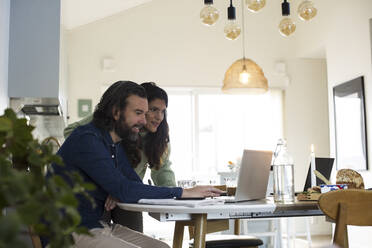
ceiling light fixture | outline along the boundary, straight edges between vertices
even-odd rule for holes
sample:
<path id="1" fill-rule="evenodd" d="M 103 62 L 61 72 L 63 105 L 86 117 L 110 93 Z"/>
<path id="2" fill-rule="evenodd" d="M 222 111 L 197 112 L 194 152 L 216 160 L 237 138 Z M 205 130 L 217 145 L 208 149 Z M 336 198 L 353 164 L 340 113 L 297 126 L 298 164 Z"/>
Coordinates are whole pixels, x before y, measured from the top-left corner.
<path id="1" fill-rule="evenodd" d="M 266 0 L 245 0 L 245 2 L 249 11 L 253 12 L 257 12 L 261 10 L 266 4 Z"/>
<path id="2" fill-rule="evenodd" d="M 238 25 L 236 21 L 236 12 L 235 8 L 232 3 L 232 0 L 230 0 L 230 6 L 227 8 L 228 20 L 227 24 L 224 29 L 225 37 L 230 40 L 233 40 L 237 39 L 241 32 L 241 28 Z"/>
<path id="3" fill-rule="evenodd" d="M 304 21 L 308 21 L 315 17 L 317 13 L 317 10 L 314 6 L 313 2 L 309 1 L 310 0 L 305 0 L 299 5 L 298 10 L 298 14 L 300 19 Z"/>
<path id="4" fill-rule="evenodd" d="M 214 25 L 217 21 L 219 17 L 219 11 L 211 5 L 213 5 L 213 0 L 204 0 L 204 3 L 205 7 L 201 10 L 200 15 L 200 16 L 202 23 L 208 26 L 210 26 Z"/>
<path id="5" fill-rule="evenodd" d="M 287 0 L 284 0 L 284 1 L 281 6 L 282 8 L 282 16 L 288 16 L 282 19 L 282 20 L 279 24 L 279 33 L 286 37 L 292 34 L 296 29 L 296 25 L 289 16 L 290 14 L 290 3 L 287 2 Z"/>
<path id="6" fill-rule="evenodd" d="M 293 33 L 296 29 L 296 25 L 294 21 L 289 17 L 290 13 L 290 5 L 289 0 L 283 0 L 282 7 L 282 16 L 284 16 L 279 25 L 279 31 L 283 36 L 287 37 Z M 230 5 L 227 9 L 228 15 L 228 22 L 224 29 L 225 37 L 230 40 L 234 40 L 238 38 L 241 32 L 240 28 L 236 21 L 235 7 L 233 5 L 232 0 L 228 0 L 230 1 Z M 201 10 L 200 15 L 201 20 L 205 25 L 210 26 L 216 23 L 219 17 L 219 13 L 217 9 L 213 7 L 213 0 L 203 0 L 205 7 Z M 303 0 L 298 7 L 298 15 L 301 20 L 305 21 L 309 21 L 317 15 L 317 10 L 314 6 L 313 2 L 309 0 Z M 242 3 L 241 8 L 244 8 L 244 1 L 248 10 L 252 12 L 258 12 L 266 6 L 266 0 L 244 0 Z"/>
<path id="7" fill-rule="evenodd" d="M 226 93 L 265 93 L 268 89 L 268 83 L 266 78 L 262 70 L 255 62 L 250 59 L 245 58 L 245 27 L 244 8 L 242 8 L 242 29 L 243 33 L 242 36 L 242 40 L 243 58 L 236 61 L 229 67 L 225 74 L 222 90 Z M 243 3 L 244 0 L 242 0 L 242 5 Z"/>

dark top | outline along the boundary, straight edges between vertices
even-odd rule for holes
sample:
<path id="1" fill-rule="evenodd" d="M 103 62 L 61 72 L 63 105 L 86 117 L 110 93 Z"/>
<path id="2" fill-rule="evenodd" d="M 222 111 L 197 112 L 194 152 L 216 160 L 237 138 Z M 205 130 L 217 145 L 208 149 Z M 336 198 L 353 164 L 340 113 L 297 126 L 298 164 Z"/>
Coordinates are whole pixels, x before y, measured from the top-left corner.
<path id="1" fill-rule="evenodd" d="M 78 210 L 82 219 L 81 225 L 90 229 L 103 226 L 99 222 L 103 214 L 105 201 L 109 194 L 121 202 L 130 203 L 135 203 L 140 199 L 154 199 L 180 197 L 182 194 L 182 188 L 176 187 L 160 187 L 147 185 L 143 184 L 141 180 L 130 164 L 120 143 L 113 143 L 112 139 L 108 131 L 100 130 L 91 123 L 76 129 L 66 140 L 58 152 L 65 164 L 65 167 L 54 166 L 55 172 L 62 175 L 64 171 L 78 171 L 85 181 L 94 184 L 97 188 L 93 191 L 89 192 L 96 204 L 96 208 L 93 208 L 89 200 L 80 195 L 77 195 L 79 202 Z"/>

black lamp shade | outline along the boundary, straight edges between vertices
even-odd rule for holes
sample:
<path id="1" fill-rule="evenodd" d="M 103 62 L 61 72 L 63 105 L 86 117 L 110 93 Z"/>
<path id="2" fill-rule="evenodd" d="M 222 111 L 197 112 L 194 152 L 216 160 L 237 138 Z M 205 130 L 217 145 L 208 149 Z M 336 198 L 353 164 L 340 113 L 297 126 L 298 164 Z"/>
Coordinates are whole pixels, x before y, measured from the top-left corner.
<path id="1" fill-rule="evenodd" d="M 213 4 L 213 0 L 204 0 L 204 4 L 207 5 L 212 5 Z"/>

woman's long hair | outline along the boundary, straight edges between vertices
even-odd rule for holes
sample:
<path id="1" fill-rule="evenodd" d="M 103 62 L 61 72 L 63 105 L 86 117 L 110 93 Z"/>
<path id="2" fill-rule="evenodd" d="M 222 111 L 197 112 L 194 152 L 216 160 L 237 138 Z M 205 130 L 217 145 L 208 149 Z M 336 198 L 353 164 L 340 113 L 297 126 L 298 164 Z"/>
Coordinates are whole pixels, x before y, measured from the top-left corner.
<path id="1" fill-rule="evenodd" d="M 156 132 L 152 133 L 153 132 L 148 132 L 144 138 L 144 153 L 147 157 L 150 168 L 159 169 L 162 165 L 163 162 L 161 158 L 168 150 L 169 138 L 169 127 L 168 125 L 165 111 L 164 118 L 159 125 Z M 168 97 L 166 92 L 162 89 L 152 82 L 147 82 L 140 85 L 146 89 L 147 98 L 149 103 L 154 100 L 159 99 L 163 100 L 167 108 L 168 104 Z"/>

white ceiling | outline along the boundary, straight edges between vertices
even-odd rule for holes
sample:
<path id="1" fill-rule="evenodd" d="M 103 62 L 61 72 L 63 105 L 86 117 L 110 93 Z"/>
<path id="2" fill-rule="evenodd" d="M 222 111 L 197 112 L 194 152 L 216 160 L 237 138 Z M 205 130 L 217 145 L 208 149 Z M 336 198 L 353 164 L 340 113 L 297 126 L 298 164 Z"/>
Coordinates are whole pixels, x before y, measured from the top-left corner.
<path id="1" fill-rule="evenodd" d="M 62 23 L 66 29 L 71 29 L 93 22 L 104 18 L 118 13 L 127 9 L 132 8 L 147 2 L 149 2 L 152 0 L 62 0 Z"/>

